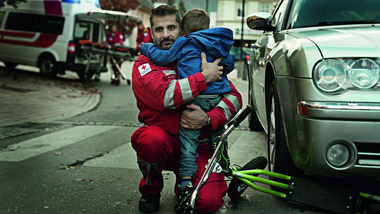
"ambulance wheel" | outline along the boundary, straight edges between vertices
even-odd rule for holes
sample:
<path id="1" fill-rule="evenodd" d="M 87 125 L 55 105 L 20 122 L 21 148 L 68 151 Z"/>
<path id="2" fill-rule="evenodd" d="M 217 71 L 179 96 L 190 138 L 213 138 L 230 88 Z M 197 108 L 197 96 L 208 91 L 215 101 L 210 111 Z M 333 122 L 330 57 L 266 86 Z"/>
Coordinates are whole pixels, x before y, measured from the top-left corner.
<path id="1" fill-rule="evenodd" d="M 4 62 L 6 68 L 10 69 L 14 69 L 18 64 L 16 63 L 8 62 Z"/>
<path id="2" fill-rule="evenodd" d="M 40 58 L 39 65 L 40 73 L 44 76 L 50 77 L 54 77 L 57 75 L 58 67 L 57 63 L 55 59 L 52 55 L 44 55 Z"/>

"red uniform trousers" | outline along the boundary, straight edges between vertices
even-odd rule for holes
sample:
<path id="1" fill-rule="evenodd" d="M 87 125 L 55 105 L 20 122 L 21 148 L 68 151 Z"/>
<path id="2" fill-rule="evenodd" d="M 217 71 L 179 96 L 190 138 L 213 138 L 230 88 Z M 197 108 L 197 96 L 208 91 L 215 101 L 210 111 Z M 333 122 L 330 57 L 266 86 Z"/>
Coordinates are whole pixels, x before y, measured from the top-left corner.
<path id="1" fill-rule="evenodd" d="M 169 170 L 174 172 L 178 179 L 179 165 L 181 152 L 180 149 L 180 141 L 178 136 L 172 136 L 157 126 L 144 126 L 136 130 L 132 136 L 131 139 L 132 146 L 137 153 L 139 167 L 143 175 L 139 185 L 139 191 L 143 196 L 156 195 L 160 193 L 163 187 L 163 181 L 162 170 Z M 224 179 L 224 175 L 220 173 L 212 173 L 207 184 L 203 186 L 199 193 L 199 198 L 196 202 L 196 207 L 198 211 L 207 213 L 218 211 L 224 203 L 223 197 L 226 195 L 227 189 L 227 185 Z M 198 167 L 197 168 L 196 176 L 192 182 L 195 187 L 197 186 L 205 170 L 205 166 L 210 158 L 212 157 L 213 152 L 209 144 L 199 143 L 197 151 L 198 153 L 198 157 L 196 161 Z"/>
<path id="2" fill-rule="evenodd" d="M 116 78 L 120 76 L 121 75 L 119 69 L 121 69 L 121 66 L 123 62 L 123 60 L 117 57 L 109 56 L 113 59 L 109 59 L 111 60 L 112 69 L 114 73 L 115 77 Z M 120 59 L 120 62 L 116 64 L 114 64 L 114 61 L 117 62 L 119 61 Z"/>

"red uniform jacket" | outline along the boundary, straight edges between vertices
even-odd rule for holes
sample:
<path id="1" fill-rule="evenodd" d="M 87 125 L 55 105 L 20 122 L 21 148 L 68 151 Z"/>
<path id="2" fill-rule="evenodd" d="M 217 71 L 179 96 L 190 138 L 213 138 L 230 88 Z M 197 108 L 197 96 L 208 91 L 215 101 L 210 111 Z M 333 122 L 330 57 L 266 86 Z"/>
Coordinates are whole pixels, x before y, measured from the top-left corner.
<path id="1" fill-rule="evenodd" d="M 178 79 L 178 74 L 174 65 L 168 66 L 158 66 L 154 64 L 144 55 L 140 55 L 134 64 L 132 71 L 132 88 L 135 95 L 140 112 L 138 116 L 139 121 L 149 126 L 151 125 L 158 126 L 172 135 L 178 135 L 179 131 L 181 114 L 183 110 L 181 106 L 195 98 L 199 93 L 207 89 L 207 85 L 201 72 L 183 79 Z M 223 95 L 222 101 L 216 107 L 207 113 L 211 119 L 212 129 L 220 127 L 233 117 L 242 106 L 242 97 L 230 81 L 232 91 Z"/>
<path id="2" fill-rule="evenodd" d="M 116 31 L 114 32 L 116 33 L 108 33 L 107 35 L 106 44 L 111 45 L 123 45 L 123 36 L 120 32 Z"/>
<path id="3" fill-rule="evenodd" d="M 140 50 L 142 45 L 145 43 L 152 43 L 152 40 L 149 29 L 144 26 L 143 26 L 142 30 L 138 32 L 138 33 L 137 37 L 136 42 L 137 43 L 136 50 Z"/>

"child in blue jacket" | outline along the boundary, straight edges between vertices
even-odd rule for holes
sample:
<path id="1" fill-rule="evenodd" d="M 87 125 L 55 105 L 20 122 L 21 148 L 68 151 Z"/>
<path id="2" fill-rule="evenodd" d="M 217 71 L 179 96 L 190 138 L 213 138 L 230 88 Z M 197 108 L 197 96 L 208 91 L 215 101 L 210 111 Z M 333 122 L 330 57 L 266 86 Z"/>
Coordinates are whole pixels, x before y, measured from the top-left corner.
<path id="1" fill-rule="evenodd" d="M 177 63 L 177 67 L 179 79 L 187 77 L 201 71 L 201 53 L 204 52 L 207 56 L 207 61 L 212 62 L 217 58 L 223 57 L 220 63 L 224 69 L 221 81 L 208 83 L 207 89 L 197 96 L 188 104 L 192 103 L 199 106 L 206 112 L 215 107 L 221 100 L 222 94 L 231 91 L 230 85 L 226 75 L 234 69 L 234 61 L 233 57 L 229 52 L 233 43 L 234 43 L 232 30 L 225 28 L 213 28 L 209 29 L 210 19 L 208 13 L 201 9 L 192 9 L 185 13 L 182 20 L 184 33 L 187 37 L 179 37 L 168 51 L 160 49 L 154 44 L 146 44 L 142 45 L 141 50 L 142 54 L 149 58 L 155 64 L 161 66 Z M 193 190 L 191 179 L 195 176 L 197 167 L 196 162 L 197 155 L 196 150 L 198 146 L 198 139 L 200 135 L 200 129 L 196 130 L 185 129 L 181 125 L 180 129 L 181 151 L 180 167 L 179 176 L 181 177 L 180 194 L 176 209 L 180 210 L 182 207 L 181 200 L 191 194 Z M 227 142 L 225 142 L 219 163 L 224 168 L 229 167 L 229 158 L 227 152 Z M 212 142 L 216 141 L 217 137 L 222 135 L 224 131 L 224 126 L 212 132 Z M 208 124 L 211 123 L 210 118 Z M 213 143 L 214 149 L 216 145 Z"/>

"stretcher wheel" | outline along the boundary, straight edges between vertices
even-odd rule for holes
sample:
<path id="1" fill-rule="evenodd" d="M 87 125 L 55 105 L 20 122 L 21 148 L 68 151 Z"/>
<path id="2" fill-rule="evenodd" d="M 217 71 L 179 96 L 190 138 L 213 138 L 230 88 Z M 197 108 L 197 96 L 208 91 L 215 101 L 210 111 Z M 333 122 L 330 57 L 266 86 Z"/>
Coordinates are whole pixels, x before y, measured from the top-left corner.
<path id="1" fill-rule="evenodd" d="M 243 183 L 243 182 L 236 178 L 233 178 L 228 187 L 228 196 L 232 199 L 238 199 L 241 195 L 248 187 L 249 186 Z M 261 169 L 264 169 L 267 165 L 267 160 L 265 157 L 261 156 L 260 156 L 253 159 L 241 168 L 241 170 Z"/>

